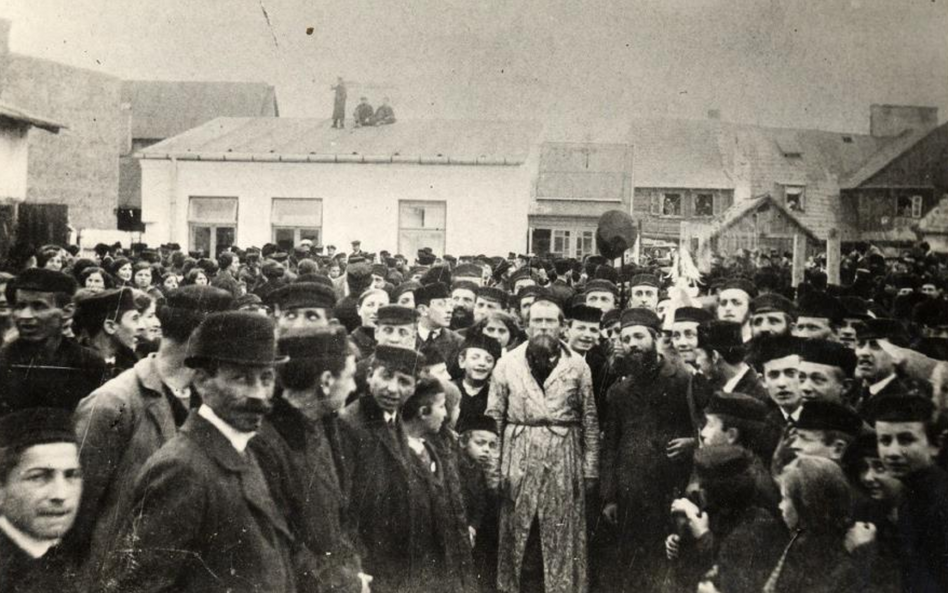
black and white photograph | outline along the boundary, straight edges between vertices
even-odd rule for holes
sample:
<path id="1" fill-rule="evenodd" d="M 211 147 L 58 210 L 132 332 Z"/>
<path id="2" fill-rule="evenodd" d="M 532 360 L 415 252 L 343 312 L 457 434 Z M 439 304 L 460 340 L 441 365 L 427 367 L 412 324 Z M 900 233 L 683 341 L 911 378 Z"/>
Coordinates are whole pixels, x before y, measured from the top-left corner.
<path id="1" fill-rule="evenodd" d="M 502 2 L 289 0 L 3 0 L 0 4 L 0 593 L 948 593 L 948 3 L 944 0 L 506 0 Z"/>

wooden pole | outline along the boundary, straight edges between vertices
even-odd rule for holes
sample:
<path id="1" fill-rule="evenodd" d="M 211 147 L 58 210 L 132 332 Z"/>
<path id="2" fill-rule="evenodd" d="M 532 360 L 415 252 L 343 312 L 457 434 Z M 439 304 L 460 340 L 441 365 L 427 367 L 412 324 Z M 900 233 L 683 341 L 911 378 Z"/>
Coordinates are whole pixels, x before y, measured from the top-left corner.
<path id="1" fill-rule="evenodd" d="M 807 241 L 806 236 L 802 233 L 798 232 L 794 234 L 793 243 L 792 280 L 792 287 L 797 288 L 804 280 L 804 275 L 807 247 Z"/>
<path id="2" fill-rule="evenodd" d="M 826 252 L 826 271 L 828 284 L 839 286 L 840 284 L 841 243 L 840 237 L 837 229 L 832 229 L 829 233 Z"/>

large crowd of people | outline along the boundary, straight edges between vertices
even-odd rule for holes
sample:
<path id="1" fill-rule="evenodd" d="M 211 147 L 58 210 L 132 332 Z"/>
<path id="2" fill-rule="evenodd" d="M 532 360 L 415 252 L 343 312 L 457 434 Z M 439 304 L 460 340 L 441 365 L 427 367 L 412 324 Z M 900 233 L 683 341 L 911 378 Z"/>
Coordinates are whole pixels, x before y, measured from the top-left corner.
<path id="1" fill-rule="evenodd" d="M 577 259 L 510 254 L 506 256 L 366 253 L 356 241 L 348 254 L 303 241 L 294 247 L 228 248 L 214 258 L 173 245 L 98 245 L 88 256 L 72 245 L 15 250 L 0 278 L 0 590 L 6 592 L 495 592 L 775 593 L 948 591 L 948 259 L 923 243 L 890 258 L 873 246 L 858 243 L 843 253 L 838 283 L 828 283 L 825 257 L 809 258 L 803 280 L 792 287 L 790 255 L 768 250 L 714 256 L 706 273 L 688 278 L 676 262 L 650 260 L 617 266 L 597 255 Z"/>

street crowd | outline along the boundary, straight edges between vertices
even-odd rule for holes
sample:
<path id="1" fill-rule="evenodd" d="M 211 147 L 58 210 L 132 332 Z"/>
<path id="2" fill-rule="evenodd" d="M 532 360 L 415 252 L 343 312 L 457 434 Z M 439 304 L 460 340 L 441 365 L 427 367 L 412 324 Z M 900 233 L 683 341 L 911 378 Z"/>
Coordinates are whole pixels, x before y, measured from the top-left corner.
<path id="1" fill-rule="evenodd" d="M 948 592 L 948 259 L 921 243 L 890 257 L 866 243 L 844 250 L 837 282 L 828 282 L 825 256 L 810 257 L 802 281 L 792 282 L 790 255 L 766 249 L 713 256 L 707 272 L 688 276 L 680 258 L 615 265 L 599 255 L 575 259 L 510 253 L 505 256 L 368 253 L 356 241 L 347 254 L 306 241 L 292 247 L 228 248 L 212 257 L 174 245 L 98 245 L 92 253 L 57 244 L 13 251 L 0 277 L 0 585 L 2 592 L 392 592 L 707 593 Z"/>

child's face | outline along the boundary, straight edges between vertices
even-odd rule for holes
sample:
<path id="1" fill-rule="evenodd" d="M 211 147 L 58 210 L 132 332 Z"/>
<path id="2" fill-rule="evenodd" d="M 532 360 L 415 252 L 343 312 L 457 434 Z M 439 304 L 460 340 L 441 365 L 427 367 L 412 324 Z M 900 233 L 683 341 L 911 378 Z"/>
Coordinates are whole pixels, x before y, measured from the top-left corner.
<path id="1" fill-rule="evenodd" d="M 427 433 L 435 434 L 439 432 L 447 416 L 446 401 L 446 396 L 442 393 L 437 396 L 433 403 L 428 414 L 422 416 Z"/>
<path id="2" fill-rule="evenodd" d="M 489 464 L 491 459 L 496 453 L 498 447 L 499 439 L 494 433 L 484 430 L 473 430 L 468 433 L 468 437 L 463 449 L 465 454 L 470 458 L 484 465 Z"/>
<path id="3" fill-rule="evenodd" d="M 460 357 L 460 366 L 469 380 L 476 381 L 484 381 L 489 378 L 495 364 L 495 360 L 491 354 L 485 350 L 478 348 L 467 348 Z"/>

